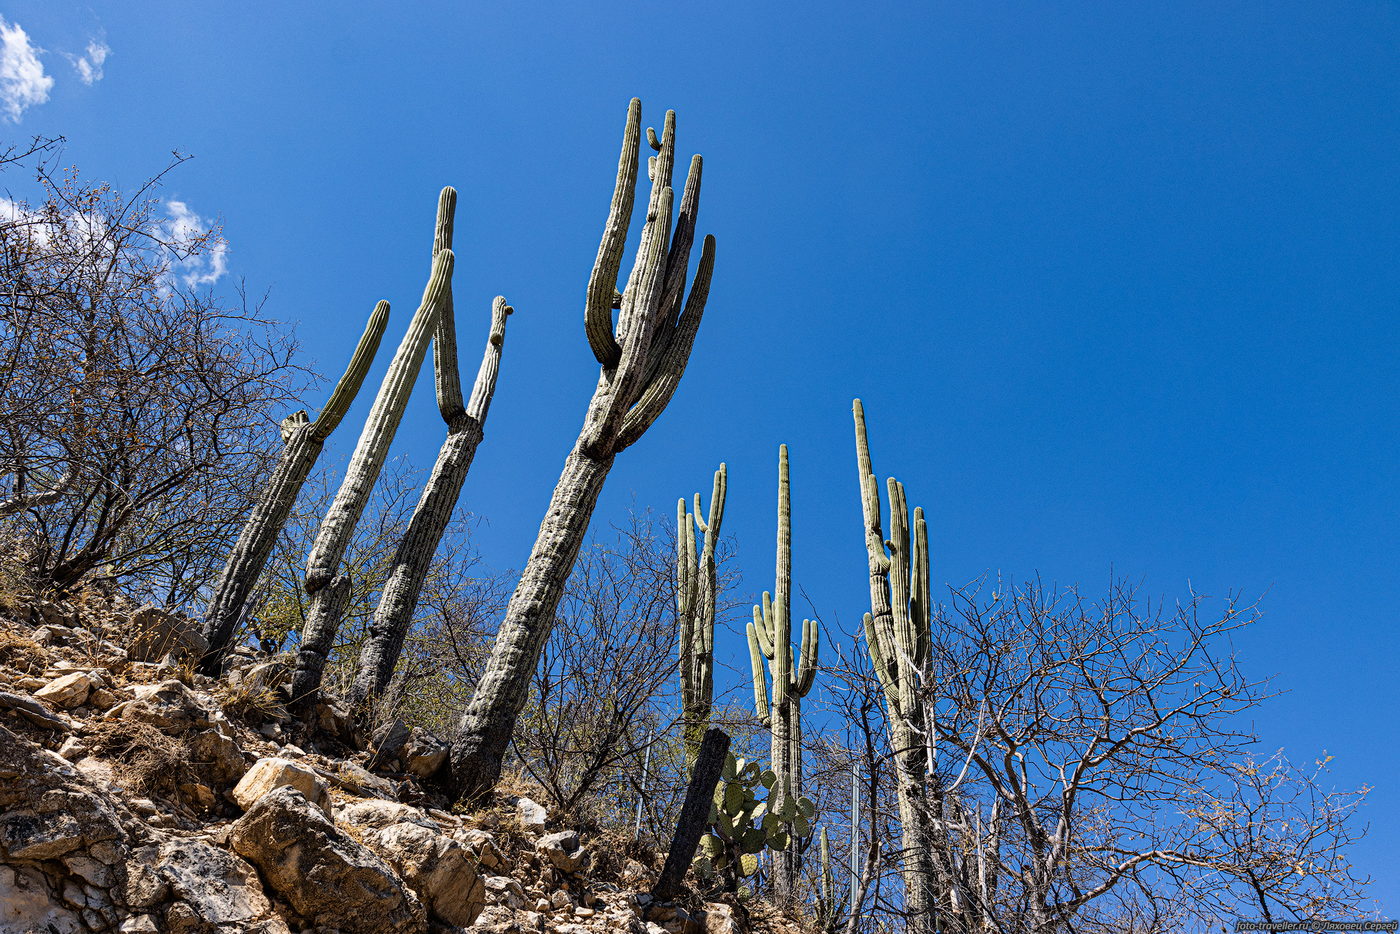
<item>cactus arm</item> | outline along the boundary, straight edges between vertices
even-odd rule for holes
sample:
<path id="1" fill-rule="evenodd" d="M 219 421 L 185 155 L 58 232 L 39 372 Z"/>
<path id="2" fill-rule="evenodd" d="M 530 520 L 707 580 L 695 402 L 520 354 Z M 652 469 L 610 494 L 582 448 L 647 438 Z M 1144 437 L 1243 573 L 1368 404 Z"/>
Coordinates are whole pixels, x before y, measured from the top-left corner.
<path id="1" fill-rule="evenodd" d="M 890 672 L 889 662 L 873 622 L 872 614 L 864 613 L 863 623 L 867 646 L 875 672 L 890 705 L 897 710 L 898 694 L 895 681 Z"/>
<path id="2" fill-rule="evenodd" d="M 492 318 L 486 347 L 473 386 L 472 393 L 466 405 L 465 414 L 471 419 L 484 426 L 497 383 L 502 356 L 507 318 L 514 313 L 514 308 L 508 304 L 503 296 L 496 296 L 493 301 Z"/>
<path id="3" fill-rule="evenodd" d="M 458 359 L 453 296 L 450 289 L 441 306 L 433 340 L 435 392 L 440 414 L 449 426 L 464 410 L 464 406 Z M 457 192 L 450 186 L 446 186 L 440 192 L 432 256 L 452 248 L 453 229 Z"/>
<path id="4" fill-rule="evenodd" d="M 693 517 L 686 509 L 686 502 L 682 497 L 677 504 L 677 583 L 676 590 L 678 626 L 679 630 L 678 661 L 682 684 L 682 712 L 688 717 L 695 701 L 694 667 L 695 646 L 694 617 L 697 578 L 694 553 Z"/>
<path id="5" fill-rule="evenodd" d="M 768 691 L 763 659 L 756 634 L 756 628 L 754 624 L 749 624 L 746 628 L 749 647 L 754 690 L 755 707 L 758 717 L 767 725 L 771 721 L 767 697 Z"/>
<path id="6" fill-rule="evenodd" d="M 674 233 L 666 266 L 665 282 L 662 293 L 660 317 L 653 343 L 653 360 L 647 376 L 647 383 L 652 382 L 667 356 L 667 351 L 677 332 L 679 323 L 678 317 L 685 297 L 685 288 L 691 251 L 693 247 L 704 159 L 698 154 L 693 157 L 681 199 Z"/>
<path id="7" fill-rule="evenodd" d="M 362 432 L 340 488 L 320 527 L 308 561 L 306 583 L 307 593 L 313 593 L 326 585 L 338 568 L 388 453 L 437 320 L 438 312 L 450 286 L 454 257 L 451 250 L 443 250 L 434 258 L 432 271 L 421 302 L 386 374 Z"/>
<path id="8" fill-rule="evenodd" d="M 389 302 L 380 300 L 372 312 L 347 368 L 312 427 L 313 436 L 317 441 L 324 442 L 339 424 L 356 396 L 372 363 L 387 325 L 390 309 Z"/>
<path id="9" fill-rule="evenodd" d="M 761 605 L 755 605 L 753 615 L 758 643 L 765 658 L 771 660 L 774 654 L 773 623 L 774 616 L 771 595 L 764 591 Z"/>
<path id="10" fill-rule="evenodd" d="M 659 303 L 669 232 L 669 227 L 660 220 L 671 213 L 672 189 L 662 189 L 657 211 L 649 216 L 644 232 L 643 244 L 634 266 L 634 278 L 624 296 L 618 319 L 618 338 L 622 353 L 617 367 L 603 374 L 600 385 L 605 394 L 606 403 L 590 410 L 589 447 L 595 449 L 607 448 L 615 453 L 625 447 L 619 437 L 628 411 L 645 389 L 644 379 L 651 366 L 650 350 L 658 319 L 655 312 Z"/>
<path id="11" fill-rule="evenodd" d="M 611 206 L 596 260 L 588 284 L 585 309 L 585 328 L 588 341 L 596 359 L 604 367 L 615 367 L 622 352 L 613 334 L 612 309 L 617 280 L 633 209 L 638 168 L 641 102 L 635 97 L 630 102 Z"/>
<path id="12" fill-rule="evenodd" d="M 910 610 L 916 636 L 913 656 L 916 667 L 922 672 L 931 658 L 931 631 L 932 613 L 930 571 L 930 562 L 927 525 L 922 506 L 914 509 L 914 531 L 912 543 L 913 587 Z"/>
<path id="13" fill-rule="evenodd" d="M 798 697 L 805 697 L 811 689 L 816 671 L 819 648 L 819 630 L 815 621 L 804 619 L 802 633 L 803 637 L 797 676 L 794 692 Z"/>
<path id="14" fill-rule="evenodd" d="M 618 450 L 624 449 L 640 438 L 665 409 L 679 384 L 686 368 L 707 302 L 714 263 L 715 241 L 713 236 L 707 235 L 703 242 L 700 262 L 685 308 L 653 378 L 648 384 L 637 401 L 626 414 L 618 442 Z"/>

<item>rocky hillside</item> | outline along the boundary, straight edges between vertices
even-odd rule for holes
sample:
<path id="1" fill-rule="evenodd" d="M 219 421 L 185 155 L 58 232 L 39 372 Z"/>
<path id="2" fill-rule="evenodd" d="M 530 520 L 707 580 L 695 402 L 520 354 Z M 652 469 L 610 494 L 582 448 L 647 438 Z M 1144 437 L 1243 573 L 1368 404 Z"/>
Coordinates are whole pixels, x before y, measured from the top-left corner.
<path id="1" fill-rule="evenodd" d="M 392 727 L 366 738 L 334 704 L 321 706 L 314 730 L 293 721 L 284 710 L 286 668 L 279 659 L 242 654 L 224 679 L 214 680 L 192 673 L 200 638 L 186 619 L 95 594 L 70 604 L 12 597 L 0 613 L 0 934 L 103 932 L 389 934 L 421 932 L 607 932 L 737 934 L 748 931 L 801 934 L 810 928 L 755 903 L 709 903 L 690 892 L 674 903 L 653 903 L 646 894 L 662 857 L 632 842 L 565 826 L 524 793 L 499 797 L 477 813 L 452 813 L 426 780 L 446 758 L 444 744 L 418 730 Z"/>

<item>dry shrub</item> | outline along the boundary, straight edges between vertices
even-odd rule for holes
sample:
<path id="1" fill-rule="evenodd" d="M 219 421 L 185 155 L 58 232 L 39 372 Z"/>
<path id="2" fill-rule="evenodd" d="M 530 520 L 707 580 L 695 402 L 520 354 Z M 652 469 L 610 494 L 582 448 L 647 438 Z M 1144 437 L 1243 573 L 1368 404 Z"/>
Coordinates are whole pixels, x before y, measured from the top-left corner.
<path id="1" fill-rule="evenodd" d="M 31 640 L 12 631 L 0 631 L 0 664 L 31 675 L 42 674 L 51 661 L 50 653 L 46 648 Z"/>
<path id="2" fill-rule="evenodd" d="M 98 722 L 91 736 L 91 754 L 111 762 L 119 783 L 133 792 L 148 796 L 156 793 L 173 796 L 182 784 L 199 781 L 191 767 L 191 752 L 184 740 L 166 735 L 150 724 L 120 720 Z"/>
<path id="3" fill-rule="evenodd" d="M 222 710 L 231 717 L 255 724 L 260 724 L 269 720 L 278 719 L 285 713 L 284 698 L 277 690 L 264 684 L 242 682 L 235 684 L 221 682 L 215 689 L 215 696 Z"/>

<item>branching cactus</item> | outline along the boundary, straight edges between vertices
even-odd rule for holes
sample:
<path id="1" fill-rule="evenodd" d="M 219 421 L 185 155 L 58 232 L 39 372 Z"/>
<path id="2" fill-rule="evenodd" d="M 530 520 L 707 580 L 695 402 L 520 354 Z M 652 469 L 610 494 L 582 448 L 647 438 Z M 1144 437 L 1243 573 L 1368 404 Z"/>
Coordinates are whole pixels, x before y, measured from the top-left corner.
<path id="1" fill-rule="evenodd" d="M 305 711 L 319 692 L 322 672 L 339 627 L 341 613 L 323 604 L 329 599 L 328 586 L 335 577 L 384 463 L 443 309 L 448 301 L 455 257 L 450 249 L 443 248 L 433 256 L 431 272 L 420 303 L 384 377 L 337 494 L 320 525 L 309 556 L 305 585 L 313 603 L 303 630 L 292 686 L 293 704 Z M 445 206 L 450 212 L 452 199 L 440 199 L 438 229 L 451 224 L 440 216 Z"/>
<path id="2" fill-rule="evenodd" d="M 727 475 L 726 466 L 722 463 L 715 473 L 708 519 L 702 519 L 701 496 L 695 493 L 693 514 L 687 510 L 684 498 L 677 501 L 677 613 L 679 624 L 679 664 L 682 692 L 682 719 L 687 765 L 693 765 L 710 716 L 713 699 L 713 652 L 717 594 L 716 548 L 723 516 Z M 698 558 L 696 548 L 696 531 L 702 538 Z"/>
<path id="3" fill-rule="evenodd" d="M 292 414 L 280 424 L 284 446 L 273 473 L 234 546 L 217 583 L 205 617 L 204 632 L 210 647 L 200 663 L 200 670 L 213 677 L 219 673 L 245 609 L 248 597 L 262 572 L 310 470 L 356 396 L 373 361 L 388 321 L 389 303 L 381 300 L 371 315 L 348 366 L 317 419 L 312 422 L 304 410 Z"/>
<path id="4" fill-rule="evenodd" d="M 892 477 L 887 482 L 890 504 L 890 539 L 882 535 L 880 488 L 873 471 L 863 408 L 859 400 L 853 401 L 858 465 L 870 580 L 871 610 L 863 619 L 870 657 L 887 699 L 903 838 L 903 868 L 911 933 L 924 934 L 934 931 L 934 913 L 937 903 L 934 857 L 934 816 L 929 784 L 934 750 L 930 736 L 926 706 L 931 650 L 931 602 L 927 529 L 922 509 L 915 509 L 912 536 L 904 487 Z"/>
<path id="5" fill-rule="evenodd" d="M 499 372 L 507 318 L 513 310 L 500 295 L 494 301 L 486 346 L 469 401 L 464 402 L 458 369 L 453 301 L 449 290 L 438 319 L 434 345 L 435 383 L 439 410 L 447 425 L 447 436 L 399 546 L 373 618 L 369 636 L 362 645 L 350 697 L 353 709 L 362 712 L 370 698 L 384 691 L 391 678 L 436 550 L 448 525 L 480 441 Z M 433 257 L 452 247 L 452 221 L 457 193 L 450 186 L 441 193 Z"/>
<path id="6" fill-rule="evenodd" d="M 819 648 L 819 629 L 814 620 L 803 620 L 801 649 L 795 660 L 791 643 L 791 541 L 789 469 L 787 445 L 779 446 L 779 487 L 776 578 L 774 594 L 764 593 L 762 603 L 753 607 L 753 622 L 747 626 L 756 710 L 770 730 L 773 767 L 780 779 L 776 794 L 779 805 L 788 797 L 802 794 L 801 698 L 809 692 L 813 684 Z M 794 894 L 799 871 L 799 841 L 795 839 L 775 861 L 775 896 L 784 901 Z M 769 680 L 772 686 L 771 703 L 768 696 Z"/>
<path id="7" fill-rule="evenodd" d="M 726 761 L 720 782 L 716 789 L 708 833 L 702 838 L 695 864 L 698 874 L 704 879 L 717 879 L 727 891 L 737 891 L 738 882 L 759 872 L 759 854 L 766 849 L 778 854 L 788 850 L 793 839 L 810 837 L 816 812 L 814 803 L 806 797 L 791 796 L 775 804 L 778 775 L 774 771 L 762 769 L 757 762 L 749 762 L 730 754 Z M 767 792 L 767 801 L 758 800 L 759 787 Z"/>
<path id="8" fill-rule="evenodd" d="M 554 621 L 555 611 L 585 535 L 596 502 L 616 455 L 639 439 L 667 406 L 684 372 L 707 300 L 714 259 L 714 238 L 706 237 L 688 298 L 685 288 L 700 196 L 702 160 L 694 156 L 673 224 L 674 113 L 668 112 L 659 138 L 652 130 L 647 137 L 656 154 L 649 161 L 651 192 L 634 265 L 619 299 L 617 279 L 633 211 L 641 135 L 641 103 L 634 99 L 629 108 L 611 208 L 585 297 L 584 324 L 589 344 L 601 370 L 578 437 L 567 457 L 532 550 L 505 613 L 490 657 L 451 744 L 449 785 L 456 798 L 480 796 L 495 785 L 517 718 L 527 699 L 531 677 Z M 615 327 L 612 311 L 619 308 Z"/>

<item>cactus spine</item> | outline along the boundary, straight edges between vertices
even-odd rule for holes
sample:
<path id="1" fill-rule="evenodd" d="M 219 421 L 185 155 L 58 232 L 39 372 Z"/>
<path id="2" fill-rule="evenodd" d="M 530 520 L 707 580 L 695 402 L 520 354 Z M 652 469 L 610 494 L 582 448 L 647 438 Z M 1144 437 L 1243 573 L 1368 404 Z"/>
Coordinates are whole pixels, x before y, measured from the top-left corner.
<path id="1" fill-rule="evenodd" d="M 887 482 L 890 504 L 890 540 L 882 536 L 880 490 L 872 468 L 863 407 L 858 399 L 853 403 L 859 476 L 870 579 L 871 612 L 864 615 L 864 629 L 871 660 L 886 696 L 903 837 L 903 870 L 911 934 L 931 934 L 935 929 L 937 898 L 933 857 L 933 801 L 927 780 L 932 774 L 932 753 L 924 688 L 929 679 L 931 651 L 931 607 L 927 529 L 921 508 L 915 509 L 912 533 L 903 485 L 891 477 Z"/>
<path id="2" fill-rule="evenodd" d="M 615 457 L 642 436 L 668 404 L 684 372 L 707 299 L 714 258 L 714 237 L 706 237 L 689 297 L 682 303 L 700 196 L 702 160 L 693 157 L 673 229 L 674 114 L 668 111 L 655 157 L 649 164 L 651 194 L 636 260 L 620 300 L 616 327 L 612 322 L 617 278 L 632 212 L 639 157 L 641 108 L 636 99 L 630 103 L 610 212 L 586 294 L 584 321 L 589 345 L 600 365 L 599 379 L 577 439 L 566 460 L 533 547 L 500 626 L 493 651 L 452 740 L 449 783 L 456 798 L 480 796 L 495 784 L 518 716 L 527 699 L 530 679 L 554 621 L 554 614 L 586 531 L 592 512 Z"/>
<path id="3" fill-rule="evenodd" d="M 389 303 L 381 300 L 373 311 L 346 370 L 314 423 L 303 409 L 287 417 L 280 426 L 284 445 L 275 469 L 234 546 L 217 583 L 205 616 L 204 631 L 209 647 L 199 666 L 202 672 L 215 677 L 219 673 L 252 590 L 260 576 L 304 482 L 333 430 L 337 427 L 356 396 L 374 358 L 388 321 Z"/>
<path id="4" fill-rule="evenodd" d="M 494 300 L 487 343 L 469 401 L 464 402 L 458 369 L 453 301 L 449 290 L 441 307 L 434 339 L 435 384 L 439 411 L 447 425 L 447 435 L 398 548 L 360 655 L 350 694 L 352 707 L 360 711 L 372 696 L 384 691 L 392 676 L 435 553 L 450 520 L 484 430 L 499 371 L 507 317 L 513 310 L 500 295 Z M 433 256 L 451 248 L 456 192 L 448 186 L 441 192 Z"/>
<path id="5" fill-rule="evenodd" d="M 682 720 L 687 766 L 693 765 L 710 716 L 713 697 L 713 649 L 717 591 L 716 546 L 723 516 L 727 477 L 726 466 L 722 463 L 714 475 L 713 488 L 707 520 L 701 518 L 701 494 L 695 493 L 693 513 L 687 511 L 685 499 L 679 499 L 677 507 L 677 613 L 679 625 L 679 663 L 682 691 Z M 695 534 L 697 530 L 702 535 L 702 545 L 697 559 Z"/>
<path id="6" fill-rule="evenodd" d="M 358 522 L 385 461 L 442 310 L 448 299 L 455 258 L 451 249 L 442 249 L 434 255 L 430 276 L 421 301 L 385 375 L 336 496 L 321 523 L 308 560 L 305 587 L 313 601 L 303 632 L 292 682 L 293 703 L 305 711 L 318 694 L 325 662 L 333 645 L 342 613 L 333 605 L 321 606 L 332 595 L 328 587 L 335 579 Z M 440 214 L 437 227 L 445 226 Z M 439 211 L 445 206 L 440 198 Z"/>
<path id="7" fill-rule="evenodd" d="M 801 649 L 794 664 L 791 640 L 791 545 L 789 469 L 787 445 L 779 446 L 779 481 L 776 577 L 774 594 L 764 593 L 762 603 L 753 607 L 753 622 L 746 626 L 754 684 L 756 711 L 770 729 L 773 769 L 780 778 L 776 793 L 778 807 L 783 807 L 786 800 L 802 794 L 802 752 L 800 699 L 810 691 L 814 678 L 819 647 L 819 631 L 814 620 L 803 620 Z M 780 900 L 792 898 L 799 872 L 799 842 L 794 838 L 775 861 L 774 875 L 775 893 Z M 771 676 L 772 698 L 769 702 L 763 662 L 766 658 Z"/>

